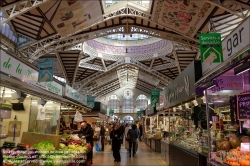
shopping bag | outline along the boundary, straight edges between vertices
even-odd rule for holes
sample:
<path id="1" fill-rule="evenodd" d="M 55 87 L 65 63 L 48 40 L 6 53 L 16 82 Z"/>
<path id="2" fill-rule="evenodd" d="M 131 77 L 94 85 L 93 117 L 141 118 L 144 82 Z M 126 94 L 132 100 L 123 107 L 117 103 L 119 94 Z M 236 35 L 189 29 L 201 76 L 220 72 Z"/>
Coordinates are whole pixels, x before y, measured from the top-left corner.
<path id="1" fill-rule="evenodd" d="M 100 148 L 97 142 L 96 144 L 96 151 L 100 151 Z"/>
<path id="2" fill-rule="evenodd" d="M 76 111 L 76 113 L 74 119 L 75 122 L 82 122 L 82 114 L 80 112 Z"/>

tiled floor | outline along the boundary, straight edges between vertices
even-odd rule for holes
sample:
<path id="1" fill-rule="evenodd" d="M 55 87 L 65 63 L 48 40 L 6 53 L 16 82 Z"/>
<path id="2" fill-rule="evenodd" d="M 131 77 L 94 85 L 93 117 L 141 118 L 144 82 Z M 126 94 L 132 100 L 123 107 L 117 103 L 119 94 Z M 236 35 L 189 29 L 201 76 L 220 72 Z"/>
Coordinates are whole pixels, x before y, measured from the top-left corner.
<path id="1" fill-rule="evenodd" d="M 121 154 L 121 162 L 119 163 L 115 163 L 114 160 L 111 149 L 111 147 L 110 145 L 106 145 L 105 147 L 105 151 L 103 152 L 94 152 L 93 163 L 93 165 L 91 166 L 115 166 L 119 165 L 128 166 L 157 166 L 166 165 L 162 159 L 160 153 L 155 153 L 157 152 L 150 151 L 149 147 L 143 142 L 139 142 L 138 150 L 134 157 L 130 158 L 129 159 L 129 154 L 123 145 L 120 152 Z"/>

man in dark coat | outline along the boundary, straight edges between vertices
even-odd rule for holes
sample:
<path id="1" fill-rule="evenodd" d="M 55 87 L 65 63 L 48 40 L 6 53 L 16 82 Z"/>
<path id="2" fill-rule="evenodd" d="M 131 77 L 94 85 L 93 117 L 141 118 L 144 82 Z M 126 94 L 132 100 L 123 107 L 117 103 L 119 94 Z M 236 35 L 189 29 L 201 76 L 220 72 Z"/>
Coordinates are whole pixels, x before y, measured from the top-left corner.
<path id="1" fill-rule="evenodd" d="M 120 133 L 121 134 L 120 139 L 121 144 L 123 144 L 123 140 L 124 136 L 125 128 L 124 124 L 120 124 L 122 125 L 118 128 L 118 130 Z"/>
<path id="2" fill-rule="evenodd" d="M 82 134 L 82 138 L 87 140 L 86 141 L 88 144 L 89 142 L 92 148 L 91 150 L 87 155 L 87 159 L 92 161 L 91 162 L 92 164 L 93 152 L 93 138 L 94 132 L 90 124 L 89 124 L 84 121 L 85 122 L 81 122 L 81 128 L 82 129 L 78 130 L 72 132 L 75 133 Z"/>
<path id="3" fill-rule="evenodd" d="M 110 134 L 110 138 L 112 139 L 112 148 L 113 152 L 114 162 L 118 162 L 117 163 L 121 161 L 120 151 L 121 145 L 120 140 L 121 134 L 119 130 L 118 129 L 118 125 L 115 125 L 113 129 Z"/>

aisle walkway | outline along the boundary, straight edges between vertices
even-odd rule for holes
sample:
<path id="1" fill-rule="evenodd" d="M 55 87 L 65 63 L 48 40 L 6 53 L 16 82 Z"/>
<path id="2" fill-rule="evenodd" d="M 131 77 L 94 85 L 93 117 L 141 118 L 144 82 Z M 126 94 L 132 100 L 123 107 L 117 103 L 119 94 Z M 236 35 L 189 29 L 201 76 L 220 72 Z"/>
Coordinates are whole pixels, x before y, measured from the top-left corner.
<path id="1" fill-rule="evenodd" d="M 110 145 L 106 145 L 105 147 L 105 151 L 103 152 L 94 152 L 93 164 L 92 166 L 114 166 L 118 165 L 131 166 L 155 166 L 166 165 L 162 159 L 160 153 L 156 153 L 152 151 L 150 153 L 150 150 L 148 146 L 143 142 L 139 142 L 139 147 L 137 152 L 134 157 L 130 158 L 129 159 L 129 154 L 123 145 L 121 149 L 121 162 L 119 163 L 115 163 L 114 160 L 111 149 L 111 147 Z"/>

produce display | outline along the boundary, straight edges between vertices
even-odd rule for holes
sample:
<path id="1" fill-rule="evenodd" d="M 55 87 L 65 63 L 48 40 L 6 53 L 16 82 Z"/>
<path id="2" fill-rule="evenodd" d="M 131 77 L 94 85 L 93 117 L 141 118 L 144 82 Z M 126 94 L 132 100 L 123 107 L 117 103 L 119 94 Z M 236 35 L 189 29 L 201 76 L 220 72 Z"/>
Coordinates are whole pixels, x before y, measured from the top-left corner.
<path id="1" fill-rule="evenodd" d="M 229 141 L 225 140 L 216 142 L 216 146 L 218 150 L 216 153 L 217 159 L 219 158 L 220 159 L 225 163 L 228 165 L 237 166 L 250 166 L 250 152 L 248 151 L 241 151 L 240 145 L 242 144 L 240 143 L 250 143 L 250 137 L 245 136 L 240 139 L 234 135 L 229 138 Z"/>
<path id="2" fill-rule="evenodd" d="M 59 144 L 59 148 L 57 151 L 52 141 L 44 141 L 37 144 L 34 144 L 30 149 L 30 145 L 18 144 L 15 148 L 15 143 L 9 142 L 4 142 L 2 150 L 3 151 L 4 161 L 4 166 L 13 166 L 24 165 L 28 163 L 39 163 L 40 165 L 47 166 L 55 166 L 63 164 L 69 164 L 75 162 L 80 163 L 84 163 L 86 158 L 86 154 L 91 150 L 91 145 L 88 143 L 84 143 L 84 141 L 80 139 L 78 140 L 72 140 L 74 139 L 78 139 L 74 136 L 68 135 L 64 135 L 63 134 L 61 143 Z"/>

